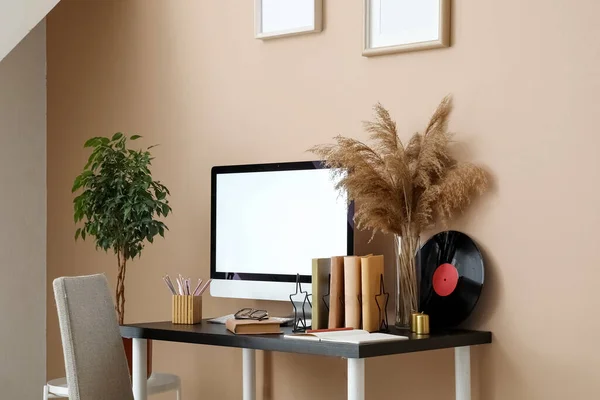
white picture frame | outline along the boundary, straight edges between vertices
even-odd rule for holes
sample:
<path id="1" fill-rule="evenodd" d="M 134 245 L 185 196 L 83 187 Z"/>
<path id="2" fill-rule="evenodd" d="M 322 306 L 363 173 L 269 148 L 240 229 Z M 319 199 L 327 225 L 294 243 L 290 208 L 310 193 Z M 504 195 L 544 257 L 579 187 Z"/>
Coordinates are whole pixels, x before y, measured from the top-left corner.
<path id="1" fill-rule="evenodd" d="M 396 53 L 446 47 L 450 47 L 450 0 L 364 0 L 363 47 L 363 56 L 368 57 Z"/>
<path id="2" fill-rule="evenodd" d="M 297 35 L 321 32 L 322 26 L 323 5 L 322 0 L 255 0 L 255 38 L 263 40 Z"/>

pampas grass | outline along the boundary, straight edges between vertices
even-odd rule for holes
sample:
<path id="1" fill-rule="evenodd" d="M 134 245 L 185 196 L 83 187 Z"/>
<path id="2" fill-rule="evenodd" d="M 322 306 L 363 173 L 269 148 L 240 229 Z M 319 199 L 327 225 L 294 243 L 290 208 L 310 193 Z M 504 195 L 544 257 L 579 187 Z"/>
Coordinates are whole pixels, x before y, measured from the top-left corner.
<path id="1" fill-rule="evenodd" d="M 450 152 L 449 145 L 453 135 L 447 131 L 448 119 L 452 107 L 450 96 L 442 100 L 423 133 L 416 133 L 405 147 L 398 135 L 396 125 L 389 113 L 380 103 L 375 106 L 375 120 L 365 123 L 365 130 L 370 133 L 371 146 L 357 140 L 340 136 L 335 137 L 335 144 L 315 146 L 309 150 L 321 158 L 341 176 L 336 188 L 346 190 L 349 200 L 355 200 L 358 208 L 355 217 L 357 228 L 396 234 L 402 236 L 410 232 L 417 233 L 430 228 L 438 221 L 444 224 L 457 212 L 464 210 L 475 195 L 484 193 L 489 183 L 483 168 L 470 163 L 457 161 Z"/>
<path id="2" fill-rule="evenodd" d="M 339 136 L 335 137 L 335 143 L 315 146 L 309 150 L 324 160 L 326 165 L 332 168 L 338 179 L 337 188 L 345 190 L 349 200 L 354 200 L 356 204 L 355 222 L 358 229 L 369 229 L 375 232 L 391 233 L 401 238 L 413 238 L 403 244 L 404 257 L 400 256 L 401 274 L 407 282 L 399 282 L 400 290 L 410 298 L 405 302 L 408 313 L 416 311 L 416 276 L 414 260 L 419 234 L 437 223 L 446 224 L 456 213 L 464 210 L 475 195 L 481 194 L 487 189 L 488 179 L 483 169 L 473 164 L 456 160 L 452 155 L 449 146 L 453 136 L 448 130 L 448 121 L 452 106 L 451 96 L 442 100 L 422 133 L 415 133 L 405 146 L 398 135 L 396 124 L 386 109 L 380 103 L 374 107 L 375 119 L 364 124 L 366 130 L 370 135 L 371 146 L 355 139 Z"/>

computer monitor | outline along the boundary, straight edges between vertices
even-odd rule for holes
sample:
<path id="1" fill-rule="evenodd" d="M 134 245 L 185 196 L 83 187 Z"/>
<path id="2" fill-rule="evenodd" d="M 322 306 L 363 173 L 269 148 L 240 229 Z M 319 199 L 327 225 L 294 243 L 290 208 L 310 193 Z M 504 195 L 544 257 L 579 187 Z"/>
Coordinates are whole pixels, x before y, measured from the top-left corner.
<path id="1" fill-rule="evenodd" d="M 311 162 L 300 162 L 212 167 L 211 176 L 211 295 L 218 297 L 289 301 L 289 295 L 294 292 L 296 279 L 299 273 L 303 290 L 310 290 L 312 259 L 353 254 L 353 204 L 349 204 L 345 195 L 337 190 L 330 170 L 319 161 Z"/>

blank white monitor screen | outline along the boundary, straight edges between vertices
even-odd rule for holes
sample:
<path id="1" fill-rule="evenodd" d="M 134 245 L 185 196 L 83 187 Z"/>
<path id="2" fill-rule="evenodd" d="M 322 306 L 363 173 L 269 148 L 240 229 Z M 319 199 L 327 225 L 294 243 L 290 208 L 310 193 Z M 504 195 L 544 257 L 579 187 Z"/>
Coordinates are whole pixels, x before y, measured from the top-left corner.
<path id="1" fill-rule="evenodd" d="M 311 275 L 311 259 L 339 255 L 346 255 L 348 251 L 348 210 L 347 199 L 335 188 L 330 169 L 303 169 L 297 170 L 221 173 L 216 173 L 216 191 L 213 195 L 216 208 L 213 215 L 214 272 L 242 274 Z"/>

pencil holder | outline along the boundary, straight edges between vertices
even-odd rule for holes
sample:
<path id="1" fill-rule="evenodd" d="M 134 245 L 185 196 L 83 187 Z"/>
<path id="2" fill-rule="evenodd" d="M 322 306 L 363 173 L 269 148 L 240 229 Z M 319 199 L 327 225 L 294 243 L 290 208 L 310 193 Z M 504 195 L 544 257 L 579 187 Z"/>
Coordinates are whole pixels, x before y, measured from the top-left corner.
<path id="1" fill-rule="evenodd" d="M 172 298 L 172 324 L 197 324 L 201 322 L 202 316 L 202 296 L 180 295 L 174 295 Z"/>

